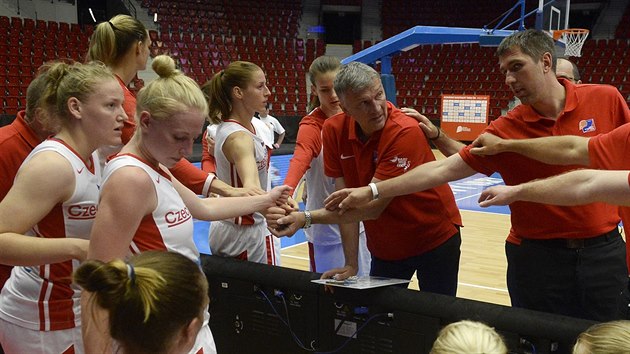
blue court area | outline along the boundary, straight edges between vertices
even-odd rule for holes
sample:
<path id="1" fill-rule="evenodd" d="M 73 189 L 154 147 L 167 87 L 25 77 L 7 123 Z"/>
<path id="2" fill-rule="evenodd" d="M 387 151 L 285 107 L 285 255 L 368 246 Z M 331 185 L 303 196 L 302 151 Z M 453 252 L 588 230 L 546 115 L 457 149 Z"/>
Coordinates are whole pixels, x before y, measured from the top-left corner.
<path id="1" fill-rule="evenodd" d="M 477 202 L 479 196 L 483 189 L 493 185 L 504 184 L 499 174 L 495 174 L 489 177 L 481 174 L 476 174 L 467 178 L 449 183 L 452 189 L 458 206 L 461 210 L 478 211 L 503 214 L 509 214 L 509 208 L 506 206 L 495 206 L 487 208 L 480 208 Z M 292 155 L 271 156 L 271 164 L 270 168 L 272 181 L 272 186 L 279 185 L 284 181 Z M 208 240 L 209 230 L 211 226 L 210 222 L 195 220 L 194 225 L 194 239 L 199 251 L 203 254 L 210 254 Z M 306 242 L 306 238 L 302 230 L 300 230 L 292 237 L 284 237 L 280 240 L 283 248 Z M 301 210 L 304 210 L 304 204 L 300 203 Z M 194 164 L 199 167 L 199 163 Z"/>

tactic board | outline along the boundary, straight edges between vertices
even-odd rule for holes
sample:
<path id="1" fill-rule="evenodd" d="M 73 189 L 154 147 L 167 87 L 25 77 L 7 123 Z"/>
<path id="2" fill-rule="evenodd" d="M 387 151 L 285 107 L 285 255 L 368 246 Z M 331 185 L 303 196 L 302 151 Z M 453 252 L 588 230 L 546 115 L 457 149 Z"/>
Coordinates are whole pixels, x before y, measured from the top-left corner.
<path id="1" fill-rule="evenodd" d="M 488 126 L 489 102 L 490 99 L 488 95 L 442 95 L 441 100 L 441 129 L 452 138 L 461 141 L 472 141 Z"/>

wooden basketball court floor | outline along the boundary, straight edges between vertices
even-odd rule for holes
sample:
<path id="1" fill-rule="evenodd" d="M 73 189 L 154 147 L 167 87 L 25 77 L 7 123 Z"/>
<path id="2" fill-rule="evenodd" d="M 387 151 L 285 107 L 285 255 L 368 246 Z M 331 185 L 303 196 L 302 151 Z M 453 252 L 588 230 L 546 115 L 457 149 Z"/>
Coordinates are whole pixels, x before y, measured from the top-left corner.
<path id="1" fill-rule="evenodd" d="M 509 211 L 508 207 L 493 207 L 486 209 L 478 208 L 477 199 L 482 190 L 488 186 L 503 183 L 499 175 L 490 177 L 479 174 L 457 182 L 450 183 L 463 219 L 464 226 L 461 230 L 462 241 L 458 289 L 457 296 L 464 298 L 510 306 L 505 277 L 507 267 L 504 249 L 505 240 L 510 228 Z M 285 267 L 301 270 L 309 271 L 308 249 L 303 232 L 299 231 L 293 238 L 282 238 L 281 265 Z M 202 253 L 209 253 L 207 244 L 208 228 L 207 223 L 196 221 L 195 234 L 196 243 Z M 277 169 L 282 170 L 280 175 L 286 174 L 286 167 L 291 156 L 272 156 L 272 164 L 275 163 Z M 414 276 L 409 288 L 418 290 L 418 282 Z M 438 151 L 434 150 L 437 159 L 444 157 Z M 282 181 L 285 176 L 279 176 L 278 180 Z"/>

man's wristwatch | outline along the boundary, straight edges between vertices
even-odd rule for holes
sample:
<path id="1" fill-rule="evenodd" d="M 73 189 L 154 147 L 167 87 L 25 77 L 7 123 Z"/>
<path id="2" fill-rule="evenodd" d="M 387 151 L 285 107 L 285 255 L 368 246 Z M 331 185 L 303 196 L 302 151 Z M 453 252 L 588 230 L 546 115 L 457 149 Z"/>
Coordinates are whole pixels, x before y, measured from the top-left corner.
<path id="1" fill-rule="evenodd" d="M 302 228 L 304 229 L 311 228 L 312 218 L 310 211 L 306 210 L 304 212 L 305 222 Z"/>

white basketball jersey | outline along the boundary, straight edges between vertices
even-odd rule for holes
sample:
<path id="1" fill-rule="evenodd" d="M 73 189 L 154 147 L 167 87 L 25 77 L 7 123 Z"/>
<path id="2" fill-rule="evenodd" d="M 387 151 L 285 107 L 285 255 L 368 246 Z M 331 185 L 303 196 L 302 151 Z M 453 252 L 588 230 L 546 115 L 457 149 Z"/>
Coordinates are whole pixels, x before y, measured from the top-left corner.
<path id="1" fill-rule="evenodd" d="M 108 162 L 104 171 L 104 186 L 112 173 L 121 168 L 131 166 L 140 168 L 150 177 L 154 187 L 157 199 L 157 206 L 151 215 L 146 215 L 142 220 L 131 242 L 130 247 L 131 252 L 135 254 L 149 250 L 164 250 L 179 252 L 195 262 L 199 262 L 199 253 L 193 240 L 193 218 L 178 192 L 175 189 L 168 174 L 160 170 L 156 170 L 138 157 L 131 154 L 120 154 Z"/>
<path id="2" fill-rule="evenodd" d="M 266 191 L 267 187 L 269 156 L 265 142 L 259 134 L 262 134 L 255 124 L 256 134 L 253 133 L 239 123 L 234 121 L 224 121 L 218 126 L 215 139 L 215 145 L 216 173 L 218 178 L 227 183 L 233 187 L 243 187 L 242 183 L 240 179 L 235 165 L 228 161 L 223 152 L 223 146 L 228 137 L 235 132 L 244 132 L 250 135 L 254 143 L 254 154 L 261 188 Z M 249 216 L 243 216 L 224 221 L 228 222 L 232 222 L 239 225 L 249 225 L 264 222 L 264 218 L 260 213 L 255 213 Z"/>
<path id="3" fill-rule="evenodd" d="M 71 282 L 71 277 L 79 262 L 75 260 L 58 263 L 27 267 L 15 267 L 9 279 L 0 293 L 0 317 L 7 321 L 32 330 L 44 331 L 70 329 L 80 326 L 80 289 Z M 91 155 L 91 169 L 73 149 L 60 140 L 50 139 L 41 143 L 29 154 L 24 163 L 28 161 L 35 155 L 44 151 L 54 151 L 68 160 L 72 167 L 75 178 L 75 187 L 72 196 L 67 200 L 55 206 L 30 232 L 35 237 L 50 238 L 54 237 L 79 238 L 88 239 L 97 210 L 101 175 L 97 152 Z"/>
<path id="4" fill-rule="evenodd" d="M 264 217 L 259 213 L 254 213 L 249 215 L 213 222 L 211 227 L 209 241 L 212 254 L 229 257 L 245 256 L 247 260 L 263 263 L 267 262 L 265 238 L 269 234 Z M 267 187 L 269 156 L 267 146 L 261 135 L 265 124 L 259 121 L 254 124 L 255 134 L 251 132 L 239 123 L 234 121 L 224 121 L 218 127 L 215 139 L 215 155 L 218 178 L 234 187 L 242 187 L 242 183 L 238 175 L 236 166 L 228 161 L 223 152 L 223 146 L 228 137 L 235 132 L 244 132 L 250 135 L 254 144 L 254 154 L 261 188 L 266 191 Z"/>

